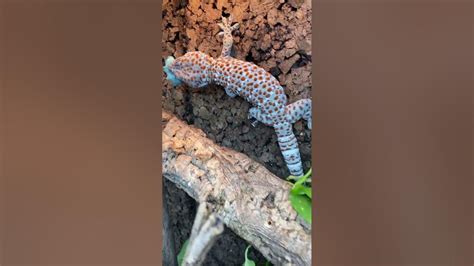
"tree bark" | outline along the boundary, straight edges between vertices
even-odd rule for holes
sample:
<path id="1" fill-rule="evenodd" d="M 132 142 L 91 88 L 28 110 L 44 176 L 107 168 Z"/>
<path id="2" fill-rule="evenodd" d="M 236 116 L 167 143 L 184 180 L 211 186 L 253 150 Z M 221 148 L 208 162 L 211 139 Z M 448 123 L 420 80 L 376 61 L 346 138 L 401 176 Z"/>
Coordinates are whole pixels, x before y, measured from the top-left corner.
<path id="1" fill-rule="evenodd" d="M 200 203 L 207 202 L 212 210 L 223 222 L 228 227 L 258 250 L 271 262 L 275 265 L 311 265 L 311 233 L 297 216 L 289 201 L 290 183 L 275 176 L 264 167 L 243 154 L 215 144 L 212 140 L 208 139 L 202 130 L 190 126 L 169 113 L 163 111 L 162 120 L 162 162 L 163 176 L 171 181 Z"/>
<path id="2" fill-rule="evenodd" d="M 189 241 L 184 258 L 183 263 L 184 266 L 198 266 L 202 265 L 207 254 L 216 240 L 222 233 L 224 229 L 224 226 L 221 220 L 212 212 L 208 208 L 209 204 L 204 202 L 199 205 Z"/>

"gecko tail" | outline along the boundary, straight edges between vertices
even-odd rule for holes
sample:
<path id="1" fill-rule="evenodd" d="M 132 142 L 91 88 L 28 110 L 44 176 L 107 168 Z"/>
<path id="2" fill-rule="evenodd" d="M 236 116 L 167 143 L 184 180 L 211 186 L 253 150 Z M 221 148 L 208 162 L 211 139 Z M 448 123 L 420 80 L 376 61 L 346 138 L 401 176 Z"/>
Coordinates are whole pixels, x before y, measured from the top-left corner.
<path id="1" fill-rule="evenodd" d="M 171 56 L 168 56 L 165 61 L 165 65 L 163 68 L 163 69 L 167 76 L 167 80 L 169 80 L 172 84 L 173 86 L 177 86 L 181 84 L 183 82 L 177 78 L 172 72 L 169 68 L 171 64 L 175 61 L 175 58 Z"/>

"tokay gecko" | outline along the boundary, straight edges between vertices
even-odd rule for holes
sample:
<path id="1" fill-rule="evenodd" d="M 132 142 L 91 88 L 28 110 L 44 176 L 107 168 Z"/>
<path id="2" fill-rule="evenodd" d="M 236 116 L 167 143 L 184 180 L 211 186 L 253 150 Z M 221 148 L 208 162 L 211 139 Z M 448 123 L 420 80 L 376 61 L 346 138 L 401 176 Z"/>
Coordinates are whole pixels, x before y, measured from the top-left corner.
<path id="1" fill-rule="evenodd" d="M 255 126 L 257 122 L 274 127 L 277 136 L 280 149 L 291 175 L 298 177 L 304 175 L 297 141 L 292 128 L 292 124 L 301 119 L 306 119 L 309 130 L 311 127 L 311 99 L 302 99 L 287 105 L 287 98 L 282 87 L 276 78 L 262 68 L 252 63 L 239 60 L 230 56 L 233 41 L 232 32 L 238 28 L 239 24 L 232 25 L 231 17 L 227 18 L 223 17 L 222 22 L 218 24 L 222 31 L 218 34 L 223 37 L 223 45 L 221 56 L 215 59 L 199 51 L 188 52 L 184 55 L 176 59 L 170 56 L 165 61 L 164 71 L 174 87 L 184 83 L 193 88 L 201 88 L 213 83 L 224 87 L 226 94 L 231 97 L 240 96 L 253 105 L 249 110 L 248 118 L 253 120 L 252 125 Z"/>

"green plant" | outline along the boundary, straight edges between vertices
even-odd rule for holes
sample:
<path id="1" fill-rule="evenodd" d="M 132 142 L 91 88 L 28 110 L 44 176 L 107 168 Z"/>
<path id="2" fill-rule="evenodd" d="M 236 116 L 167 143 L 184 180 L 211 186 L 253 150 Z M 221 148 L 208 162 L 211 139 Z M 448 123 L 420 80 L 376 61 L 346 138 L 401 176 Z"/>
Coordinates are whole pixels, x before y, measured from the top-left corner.
<path id="1" fill-rule="evenodd" d="M 248 250 L 249 250 L 251 246 L 250 245 L 248 246 L 247 247 L 245 251 L 245 261 L 243 265 L 244 266 L 256 266 L 256 263 L 254 261 L 249 259 L 248 256 Z M 265 266 L 269 266 L 273 265 L 268 261 L 264 261 L 266 262 L 262 265 Z M 261 265 L 263 264 L 258 263 Z"/>
<path id="2" fill-rule="evenodd" d="M 251 246 L 250 245 L 246 248 L 245 253 L 245 260 L 243 266 L 254 266 L 256 265 L 254 261 L 249 259 L 248 256 L 248 251 Z"/>
<path id="3" fill-rule="evenodd" d="M 288 176 L 287 180 L 297 180 L 293 185 L 290 191 L 289 198 L 292 206 L 301 217 L 307 222 L 311 225 L 312 219 L 312 203 L 311 205 L 312 197 L 312 192 L 311 187 L 305 183 L 312 174 L 312 169 L 309 170 L 304 176 L 300 178 L 292 176 Z"/>
<path id="4" fill-rule="evenodd" d="M 181 248 L 181 249 L 177 256 L 178 265 L 182 265 L 182 263 L 184 259 L 184 255 L 185 255 L 189 240 L 190 239 L 186 240 Z"/>

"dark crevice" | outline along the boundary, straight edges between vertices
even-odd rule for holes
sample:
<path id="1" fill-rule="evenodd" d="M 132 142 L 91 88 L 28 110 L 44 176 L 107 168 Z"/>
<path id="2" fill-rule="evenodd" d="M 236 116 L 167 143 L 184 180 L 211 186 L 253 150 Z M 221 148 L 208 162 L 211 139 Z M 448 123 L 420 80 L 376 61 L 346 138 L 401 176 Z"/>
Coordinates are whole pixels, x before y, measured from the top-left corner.
<path id="1" fill-rule="evenodd" d="M 188 0 L 179 0 L 178 3 L 177 7 L 178 9 L 185 8 L 188 4 Z"/>
<path id="2" fill-rule="evenodd" d="M 189 91 L 190 90 L 186 90 L 184 94 L 184 99 L 185 113 L 186 119 L 190 124 L 194 124 L 193 106 L 191 100 L 192 95 L 191 94 Z"/>
<path id="3" fill-rule="evenodd" d="M 245 61 L 250 62 L 256 63 L 255 62 L 254 60 L 256 59 L 252 56 L 252 53 L 248 53 L 246 57 L 245 56 Z"/>
<path id="4" fill-rule="evenodd" d="M 280 3 L 278 7 L 276 8 L 281 11 L 283 7 L 286 3 L 286 1 L 285 1 L 281 3 Z"/>
<path id="5" fill-rule="evenodd" d="M 281 74 L 281 70 L 277 67 L 276 66 L 271 68 L 270 68 L 269 72 L 275 77 L 278 79 L 279 75 Z"/>
<path id="6" fill-rule="evenodd" d="M 297 68 L 302 67 L 308 64 L 308 62 L 305 58 L 301 57 L 295 62 L 295 64 L 291 67 L 293 68 Z"/>
<path id="7" fill-rule="evenodd" d="M 223 9 L 221 13 L 223 17 L 229 18 L 228 17 L 230 16 L 230 12 L 229 14 L 226 10 Z"/>

